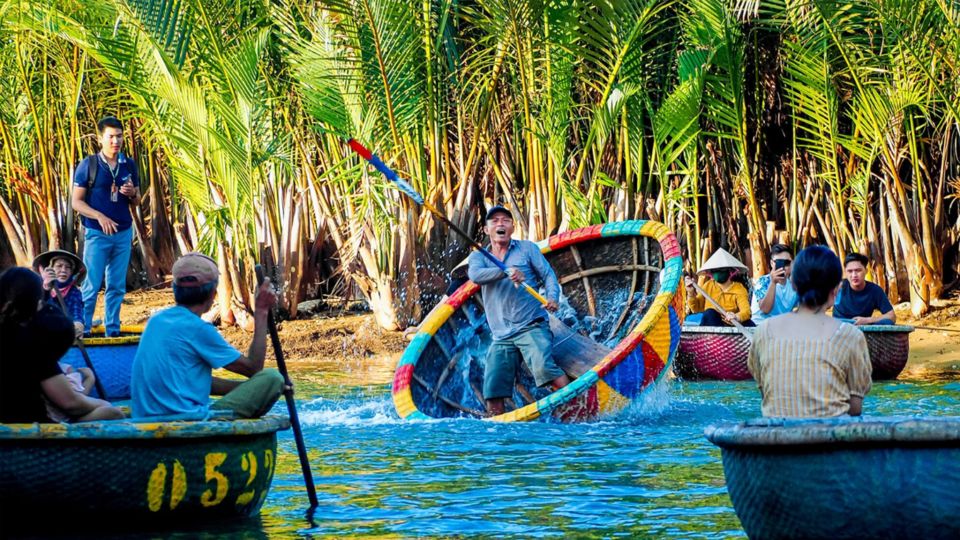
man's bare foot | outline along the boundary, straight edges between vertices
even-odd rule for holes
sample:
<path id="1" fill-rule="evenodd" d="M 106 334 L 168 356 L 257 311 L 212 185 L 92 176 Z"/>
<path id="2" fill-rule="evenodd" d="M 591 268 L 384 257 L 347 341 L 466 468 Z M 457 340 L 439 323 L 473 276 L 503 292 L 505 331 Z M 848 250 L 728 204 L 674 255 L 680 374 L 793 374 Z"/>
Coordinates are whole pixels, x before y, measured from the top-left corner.
<path id="1" fill-rule="evenodd" d="M 487 410 L 490 415 L 493 416 L 504 414 L 505 410 L 503 398 L 495 398 L 493 399 L 487 399 L 486 404 Z"/>

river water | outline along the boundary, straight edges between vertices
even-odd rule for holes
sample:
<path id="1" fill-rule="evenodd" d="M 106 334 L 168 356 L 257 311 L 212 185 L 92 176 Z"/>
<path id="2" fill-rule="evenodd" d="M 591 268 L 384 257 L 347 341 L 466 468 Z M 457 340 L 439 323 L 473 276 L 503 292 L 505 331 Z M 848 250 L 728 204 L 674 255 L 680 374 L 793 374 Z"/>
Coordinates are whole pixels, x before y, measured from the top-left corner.
<path id="1" fill-rule="evenodd" d="M 96 537 L 216 538 L 471 537 L 546 538 L 680 537 L 685 538 L 744 538 L 726 491 L 719 451 L 704 438 L 703 431 L 708 424 L 743 420 L 759 415 L 759 395 L 753 383 L 667 381 L 621 415 L 604 421 L 585 424 L 532 423 L 504 424 L 465 419 L 411 423 L 400 421 L 393 410 L 387 384 L 353 385 L 346 383 L 370 372 L 358 368 L 352 375 L 301 370 L 291 374 L 297 382 L 298 405 L 320 504 L 311 521 L 305 515 L 307 500 L 291 430 L 280 433 L 277 474 L 259 518 L 228 523 L 210 523 L 177 530 L 98 533 Z M 910 380 L 876 383 L 865 402 L 865 415 L 956 415 L 960 398 L 960 378 L 945 374 L 930 380 Z M 387 376 L 387 362 L 377 370 L 376 379 Z M 275 411 L 284 412 L 282 401 Z"/>

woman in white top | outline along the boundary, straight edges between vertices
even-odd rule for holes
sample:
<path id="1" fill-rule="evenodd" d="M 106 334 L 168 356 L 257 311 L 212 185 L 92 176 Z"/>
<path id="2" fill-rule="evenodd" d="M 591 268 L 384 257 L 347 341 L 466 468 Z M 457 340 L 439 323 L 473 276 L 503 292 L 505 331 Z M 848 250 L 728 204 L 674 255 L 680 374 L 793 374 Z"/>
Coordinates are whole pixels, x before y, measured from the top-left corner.
<path id="1" fill-rule="evenodd" d="M 802 251 L 793 263 L 792 280 L 799 299 L 798 311 L 769 319 L 758 327 L 748 360 L 748 367 L 758 384 L 762 395 L 762 412 L 764 416 L 781 417 L 827 417 L 861 414 L 863 399 L 870 389 L 872 368 L 864 335 L 852 325 L 838 321 L 825 313 L 833 303 L 842 278 L 843 271 L 839 258 L 824 246 L 812 246 Z"/>

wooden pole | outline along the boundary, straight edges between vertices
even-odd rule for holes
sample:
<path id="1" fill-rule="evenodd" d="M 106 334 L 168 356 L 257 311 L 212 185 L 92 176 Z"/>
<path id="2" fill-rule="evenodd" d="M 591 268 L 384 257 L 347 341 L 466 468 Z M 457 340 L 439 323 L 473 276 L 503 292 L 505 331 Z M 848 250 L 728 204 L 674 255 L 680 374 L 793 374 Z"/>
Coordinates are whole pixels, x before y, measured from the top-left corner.
<path id="1" fill-rule="evenodd" d="M 79 349 L 86 365 L 91 371 L 94 377 L 94 385 L 101 399 L 107 400 L 107 395 L 104 388 L 85 347 L 82 337 L 78 337 L 75 342 Z M 71 318 L 68 309 L 56 283 L 52 283 L 51 285 L 55 295 L 65 316 L 69 319 Z"/>
<path id="2" fill-rule="evenodd" d="M 283 392 L 287 406 L 298 454 L 310 504 L 311 511 L 318 506 L 317 496 L 300 424 L 293 393 L 293 384 L 288 374 L 285 363 L 280 340 L 277 331 L 276 324 L 272 310 L 269 310 L 267 319 L 268 329 L 274 351 L 278 369 L 284 379 L 284 387 Z M 262 284 L 264 277 L 262 265 L 257 264 L 255 268 L 258 285 Z"/>
<path id="3" fill-rule="evenodd" d="M 727 310 L 721 307 L 719 303 L 704 291 L 694 279 L 693 286 L 697 292 L 701 295 L 717 310 L 722 314 L 725 314 Z M 731 319 L 731 322 L 752 345 L 753 342 L 753 336 L 737 319 Z"/>

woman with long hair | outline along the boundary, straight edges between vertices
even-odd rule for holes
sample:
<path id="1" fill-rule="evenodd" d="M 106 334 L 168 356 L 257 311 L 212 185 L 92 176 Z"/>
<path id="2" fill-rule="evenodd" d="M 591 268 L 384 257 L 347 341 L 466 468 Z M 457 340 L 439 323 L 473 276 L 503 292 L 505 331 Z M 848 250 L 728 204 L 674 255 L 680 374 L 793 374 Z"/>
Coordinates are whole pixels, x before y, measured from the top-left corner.
<path id="1" fill-rule="evenodd" d="M 872 368 L 864 334 L 852 325 L 836 320 L 825 312 L 833 305 L 843 274 L 839 258 L 824 246 L 812 246 L 803 250 L 795 259 L 791 277 L 799 300 L 798 311 L 772 318 L 759 325 L 749 354 L 748 367 L 758 384 L 762 395 L 762 412 L 764 416 L 781 417 L 828 417 L 861 414 L 863 399 L 870 389 Z"/>
<path id="2" fill-rule="evenodd" d="M 45 399 L 65 413 L 73 421 L 101 420 L 123 418 L 122 412 L 107 401 L 90 397 L 75 391 L 59 366 L 58 361 L 74 342 L 75 335 L 73 323 L 57 309 L 43 301 L 44 296 L 41 277 L 28 268 L 12 267 L 0 273 L 0 423 L 52 423 L 47 411 Z"/>

